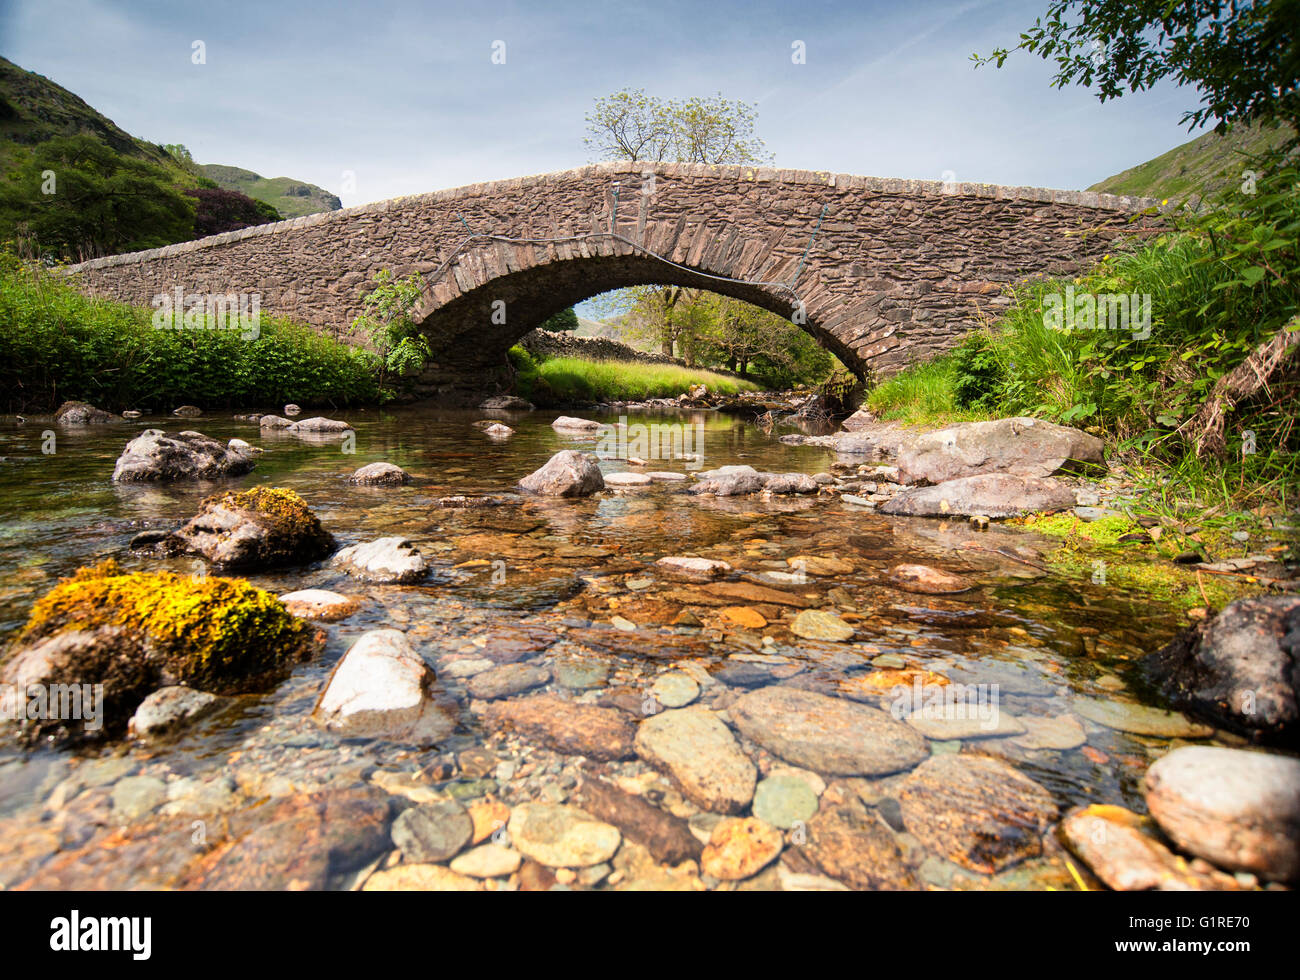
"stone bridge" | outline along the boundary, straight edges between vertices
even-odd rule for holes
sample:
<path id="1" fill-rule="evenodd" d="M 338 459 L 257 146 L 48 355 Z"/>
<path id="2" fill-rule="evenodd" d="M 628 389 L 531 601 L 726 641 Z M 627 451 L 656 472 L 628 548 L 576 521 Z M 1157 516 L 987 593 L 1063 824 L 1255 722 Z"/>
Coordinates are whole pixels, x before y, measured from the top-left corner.
<path id="1" fill-rule="evenodd" d="M 1009 304 L 1003 287 L 1030 274 L 1068 274 L 1111 248 L 1115 237 L 1158 227 L 1157 216 L 1129 217 L 1155 203 L 1144 199 L 1018 187 L 900 180 L 768 168 L 619 162 L 463 187 L 307 216 L 157 249 L 87 261 L 71 268 L 85 291 L 143 305 L 162 293 L 260 293 L 263 313 L 291 316 L 346 338 L 364 291 L 380 268 L 425 276 L 427 297 L 418 313 L 436 356 L 421 380 L 421 394 L 437 395 L 490 388 L 505 379 L 507 348 L 551 315 L 599 292 L 644 283 L 700 287 L 757 304 L 797 322 L 857 373 L 872 367 L 884 374 L 943 349 L 989 314 Z"/>

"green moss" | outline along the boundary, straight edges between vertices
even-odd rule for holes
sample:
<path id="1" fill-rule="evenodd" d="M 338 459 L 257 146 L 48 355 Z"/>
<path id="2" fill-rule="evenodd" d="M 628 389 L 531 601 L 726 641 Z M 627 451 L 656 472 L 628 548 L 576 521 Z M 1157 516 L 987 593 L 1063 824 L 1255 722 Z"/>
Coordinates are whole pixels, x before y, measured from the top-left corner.
<path id="1" fill-rule="evenodd" d="M 1086 523 L 1069 514 L 1031 516 L 1020 522 L 1026 528 L 1061 540 L 1060 545 L 1046 557 L 1048 567 L 1065 577 L 1085 579 L 1103 587 L 1168 603 L 1180 609 L 1203 607 L 1218 609 L 1241 596 L 1261 593 L 1262 587 L 1251 578 L 1198 574 L 1196 568 L 1173 563 L 1158 544 L 1146 536 L 1143 528 L 1121 515 Z M 1123 535 L 1144 533 L 1144 541 L 1122 542 Z"/>
<path id="2" fill-rule="evenodd" d="M 1069 512 L 1049 515 L 1032 515 L 1023 520 L 1023 525 L 1031 530 L 1050 536 L 1107 546 L 1121 544 L 1120 539 L 1125 535 L 1144 532 L 1142 527 L 1123 515 L 1110 515 L 1095 521 L 1084 521 Z"/>
<path id="3" fill-rule="evenodd" d="M 36 603 L 19 642 L 34 641 L 69 630 L 90 630 L 103 626 L 123 627 L 127 637 L 139 643 L 167 679 L 213 693 L 226 694 L 258 690 L 284 675 L 291 665 L 310 656 L 314 643 L 312 627 L 289 614 L 276 596 L 239 579 L 213 577 L 196 579 L 165 572 L 127 574 L 111 559 L 64 579 Z"/>

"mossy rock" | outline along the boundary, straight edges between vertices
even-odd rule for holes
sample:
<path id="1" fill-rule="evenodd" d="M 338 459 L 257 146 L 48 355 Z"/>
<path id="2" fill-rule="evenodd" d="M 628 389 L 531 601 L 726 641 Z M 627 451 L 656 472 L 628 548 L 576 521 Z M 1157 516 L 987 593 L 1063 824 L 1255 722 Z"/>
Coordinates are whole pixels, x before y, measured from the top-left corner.
<path id="1" fill-rule="evenodd" d="M 162 686 L 179 684 L 207 692 L 227 695 L 265 691 L 286 676 L 293 665 L 310 658 L 319 643 L 315 628 L 289 614 L 276 596 L 240 579 L 209 577 L 195 579 L 166 572 L 126 573 L 111 559 L 66 578 L 34 605 L 29 620 L 0 667 L 0 682 L 18 685 L 104 684 L 103 730 L 119 734 L 135 708 L 149 693 Z M 94 734 L 83 726 L 54 719 L 33 721 L 28 729 L 40 734 L 51 732 Z"/>
<path id="2" fill-rule="evenodd" d="M 202 503 L 198 514 L 174 535 L 172 550 L 201 555 L 217 565 L 230 568 L 263 568 L 309 563 L 325 557 L 336 548 L 335 541 L 297 493 L 286 488 L 256 487 L 245 491 L 230 491 L 207 498 Z"/>

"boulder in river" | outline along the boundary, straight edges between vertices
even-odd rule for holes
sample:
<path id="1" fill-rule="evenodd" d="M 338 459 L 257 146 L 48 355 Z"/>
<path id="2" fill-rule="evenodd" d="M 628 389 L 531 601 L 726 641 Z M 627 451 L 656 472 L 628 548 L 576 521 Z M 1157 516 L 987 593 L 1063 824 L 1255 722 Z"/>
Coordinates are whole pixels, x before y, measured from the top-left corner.
<path id="1" fill-rule="evenodd" d="M 194 723 L 222 707 L 226 702 L 220 697 L 182 685 L 162 687 L 145 698 L 133 715 L 128 727 L 131 735 L 140 739 L 151 739 L 166 736 Z"/>
<path id="2" fill-rule="evenodd" d="M 774 494 L 804 494 L 817 492 L 819 485 L 812 477 L 802 473 L 778 473 L 757 471 L 746 465 L 729 465 L 696 474 L 699 481 L 688 490 L 694 494 L 709 494 L 717 496 L 731 496 L 751 494 L 765 491 Z"/>
<path id="3" fill-rule="evenodd" d="M 855 432 L 868 427 L 875 423 L 876 418 L 866 407 L 862 407 L 846 418 L 841 422 L 841 430 L 848 432 Z"/>
<path id="4" fill-rule="evenodd" d="M 112 478 L 116 482 L 166 482 L 188 479 L 213 479 L 246 474 L 254 468 L 255 462 L 252 455 L 237 451 L 198 432 L 185 431 L 172 435 L 157 429 L 149 429 L 130 441 L 116 463 Z"/>
<path id="5" fill-rule="evenodd" d="M 1300 881 L 1300 759 L 1255 751 L 1206 746 L 1192 746 L 1177 749 L 1156 761 L 1146 773 L 1146 802 L 1151 814 L 1165 834 L 1181 848 L 1229 871 L 1245 871 L 1271 881 Z"/>
<path id="6" fill-rule="evenodd" d="M 202 416 L 203 412 L 198 406 L 190 405 L 182 405 L 173 410 L 172 414 L 178 417 L 185 418 L 196 418 Z"/>
<path id="7" fill-rule="evenodd" d="M 727 466 L 697 474 L 698 482 L 689 488 L 691 494 L 709 494 L 719 496 L 733 496 L 757 493 L 763 489 L 766 482 L 764 475 L 746 465 Z"/>
<path id="8" fill-rule="evenodd" d="M 375 737 L 422 744 L 443 740 L 455 729 L 455 722 L 445 707 L 433 697 L 435 675 L 402 632 L 393 628 L 368 631 L 354 642 L 332 672 L 313 710 L 313 717 L 327 730 L 349 737 Z"/>
<path id="9" fill-rule="evenodd" d="M 261 429 L 287 429 L 294 424 L 293 420 L 272 414 L 260 415 L 257 420 Z"/>
<path id="10" fill-rule="evenodd" d="M 403 470 L 394 464 L 386 462 L 374 462 L 361 467 L 353 473 L 349 479 L 349 483 L 356 485 L 366 485 L 370 486 L 381 485 L 396 486 L 410 483 L 411 477 Z"/>
<path id="11" fill-rule="evenodd" d="M 239 492 L 232 491 L 207 498 L 202 503 L 198 514 L 170 537 L 171 549 L 201 555 L 216 565 L 228 568 L 250 569 L 305 564 L 321 559 L 334 550 L 335 542 L 300 496 L 292 490 L 262 486 Z"/>
<path id="12" fill-rule="evenodd" d="M 67 426 L 78 426 L 110 423 L 120 420 L 115 415 L 85 402 L 79 401 L 64 401 L 54 413 L 54 420 L 57 424 Z"/>
<path id="13" fill-rule="evenodd" d="M 244 440 L 237 438 L 233 438 L 228 441 L 227 447 L 230 451 L 235 452 L 248 457 L 254 457 L 263 453 L 262 449 L 254 446 Z"/>
<path id="14" fill-rule="evenodd" d="M 552 428 L 558 431 L 569 432 L 593 432 L 609 427 L 602 423 L 574 417 L 560 416 L 552 422 Z"/>
<path id="15" fill-rule="evenodd" d="M 358 610 L 362 604 L 359 598 L 319 589 L 304 589 L 280 595 L 280 599 L 290 613 L 301 618 L 331 622 L 346 618 Z"/>
<path id="16" fill-rule="evenodd" d="M 408 540 L 399 536 L 389 536 L 370 542 L 349 546 L 339 551 L 329 562 L 330 567 L 340 568 L 361 581 L 379 584 L 407 584 L 423 578 L 428 570 L 427 562 L 417 548 Z"/>
<path id="17" fill-rule="evenodd" d="M 902 491 L 879 507 L 880 514 L 911 516 L 983 516 L 993 518 L 1005 518 L 1039 512 L 1051 513 L 1071 508 L 1075 503 L 1075 492 L 1060 481 L 998 473 L 991 473 L 950 480 L 934 486 L 912 488 Z"/>
<path id="18" fill-rule="evenodd" d="M 286 431 L 294 435 L 315 437 L 340 435 L 353 431 L 353 427 L 348 423 L 323 417 L 314 417 L 290 423 Z"/>
<path id="19" fill-rule="evenodd" d="M 25 718 L 27 731 L 34 734 L 91 735 L 120 733 L 139 704 L 158 687 L 178 684 L 217 695 L 266 691 L 316 650 L 318 639 L 312 626 L 291 616 L 276 598 L 242 580 L 217 577 L 196 579 L 167 572 L 127 574 L 111 559 L 64 579 L 33 606 L 30 618 L 0 665 L 0 682 L 25 691 L 29 684 L 86 695 L 88 686 L 101 685 L 99 708 L 83 705 L 81 712 Z"/>
<path id="20" fill-rule="evenodd" d="M 1300 741 L 1300 595 L 1245 598 L 1233 602 L 1212 618 L 1185 631 L 1160 650 L 1143 659 L 1142 668 L 1149 681 L 1179 707 L 1204 716 L 1256 739 L 1293 745 Z"/>
<path id="21" fill-rule="evenodd" d="M 544 466 L 521 480 L 518 487 L 523 491 L 550 496 L 573 497 L 587 496 L 605 487 L 604 480 L 596 460 L 590 455 L 574 450 L 564 450 L 553 455 Z"/>
<path id="22" fill-rule="evenodd" d="M 1064 473 L 1078 473 L 1096 470 L 1104 466 L 1103 441 L 1077 429 L 1027 417 L 1017 417 L 965 423 L 912 437 L 899 448 L 895 461 L 900 473 L 900 482 L 937 484 L 956 479 L 991 473 L 1006 473 L 1023 477 L 1042 478 Z"/>

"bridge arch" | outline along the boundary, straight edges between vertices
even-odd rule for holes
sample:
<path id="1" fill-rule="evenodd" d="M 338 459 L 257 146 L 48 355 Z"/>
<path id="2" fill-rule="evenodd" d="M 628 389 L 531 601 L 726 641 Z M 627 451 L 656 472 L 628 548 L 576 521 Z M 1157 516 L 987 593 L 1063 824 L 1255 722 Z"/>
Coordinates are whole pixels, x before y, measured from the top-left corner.
<path id="1" fill-rule="evenodd" d="M 469 236 L 455 258 L 432 273 L 425 302 L 416 314 L 428 337 L 435 341 L 439 368 L 455 373 L 473 371 L 485 357 L 500 360 L 511 345 L 556 313 L 600 293 L 638 285 L 672 285 L 701 289 L 751 303 L 798 325 L 849 366 L 863 368 L 854 351 L 821 324 L 825 310 L 809 307 L 792 281 L 780 279 L 764 240 L 746 237 L 741 229 L 722 229 L 719 237 L 732 243 L 730 249 L 711 258 L 691 257 L 689 245 L 650 225 L 641 240 L 660 243 L 663 253 L 611 231 L 587 233 L 555 239 L 517 239 L 504 236 Z M 456 286 L 440 282 L 452 261 L 474 273 L 455 275 Z"/>
<path id="2" fill-rule="evenodd" d="M 790 316 L 796 299 L 803 304 L 807 330 L 855 371 L 873 367 L 885 373 L 950 346 L 985 314 L 1006 305 L 1004 286 L 1029 274 L 1068 274 L 1114 247 L 1115 238 L 1161 227 L 1159 215 L 1143 214 L 1155 201 L 1082 192 L 889 179 L 767 168 L 619 162 L 440 191 L 285 221 L 153 250 L 92 260 L 70 269 L 87 292 L 145 305 L 162 292 L 261 293 L 263 311 L 295 317 L 345 337 L 373 275 L 382 268 L 425 275 L 429 292 L 418 316 L 433 345 L 435 363 L 422 379 L 422 393 L 436 396 L 489 387 L 508 346 L 551 314 L 608 288 L 647 283 L 699 286 Z"/>

